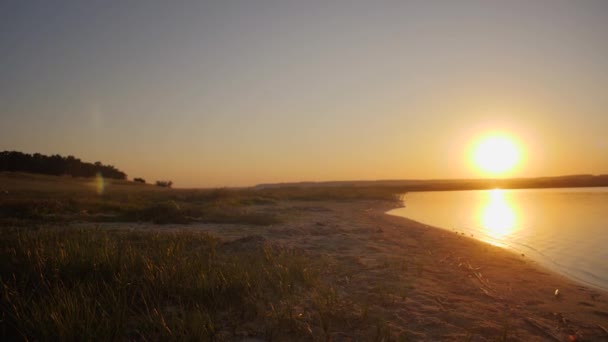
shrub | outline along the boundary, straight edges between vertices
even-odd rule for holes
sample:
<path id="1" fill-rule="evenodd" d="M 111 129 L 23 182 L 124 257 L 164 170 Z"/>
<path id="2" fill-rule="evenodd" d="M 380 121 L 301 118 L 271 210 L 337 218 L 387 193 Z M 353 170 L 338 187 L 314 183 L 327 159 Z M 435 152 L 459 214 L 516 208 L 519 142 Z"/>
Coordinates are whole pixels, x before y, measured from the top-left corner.
<path id="1" fill-rule="evenodd" d="M 173 183 L 171 182 L 173 181 L 156 181 L 156 186 L 162 187 L 171 188 Z"/>

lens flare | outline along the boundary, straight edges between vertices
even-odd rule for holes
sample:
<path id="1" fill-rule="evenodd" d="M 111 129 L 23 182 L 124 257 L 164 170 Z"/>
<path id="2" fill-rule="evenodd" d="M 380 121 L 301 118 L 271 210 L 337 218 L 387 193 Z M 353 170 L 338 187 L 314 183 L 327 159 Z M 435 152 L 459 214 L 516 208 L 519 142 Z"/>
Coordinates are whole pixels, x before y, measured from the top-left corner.
<path id="1" fill-rule="evenodd" d="M 95 179 L 95 185 L 96 191 L 98 195 L 102 195 L 104 192 L 105 188 L 105 184 L 104 179 L 101 173 L 97 173 Z"/>

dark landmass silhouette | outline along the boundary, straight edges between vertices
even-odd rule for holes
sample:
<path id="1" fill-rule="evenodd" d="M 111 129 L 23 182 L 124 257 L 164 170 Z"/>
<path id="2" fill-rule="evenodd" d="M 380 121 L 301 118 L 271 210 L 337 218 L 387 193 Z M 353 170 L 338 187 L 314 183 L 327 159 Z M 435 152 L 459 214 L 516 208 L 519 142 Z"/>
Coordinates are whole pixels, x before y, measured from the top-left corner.
<path id="1" fill-rule="evenodd" d="M 99 174 L 106 178 L 121 179 L 126 179 L 128 175 L 111 165 L 105 165 L 100 162 L 90 163 L 81 161 L 73 156 L 64 157 L 58 154 L 50 156 L 43 155 L 39 153 L 29 154 L 16 151 L 4 151 L 0 153 L 0 171 L 33 173 L 59 176 L 62 175 L 70 175 L 74 177 L 94 177 Z"/>
<path id="2" fill-rule="evenodd" d="M 382 188 L 389 189 L 394 192 L 421 191 L 475 190 L 498 188 L 507 189 L 530 188 L 590 187 L 608 186 L 608 174 L 595 175 L 591 174 L 570 175 L 549 177 L 521 178 L 469 179 L 438 179 L 370 180 L 340 181 L 325 181 L 315 182 L 311 181 L 257 184 L 252 188 L 257 189 L 294 188 L 326 188 L 330 187 L 351 188 Z M 74 177 L 94 177 L 99 174 L 106 178 L 127 180 L 127 174 L 111 165 L 105 165 L 98 161 L 94 163 L 84 162 L 73 156 L 64 157 L 59 154 L 48 156 L 37 153 L 31 154 L 15 151 L 2 151 L 0 155 L 0 172 L 20 172 L 51 175 L 70 175 Z M 136 182 L 146 183 L 143 179 L 137 177 Z"/>
<path id="3" fill-rule="evenodd" d="M 597 175 L 586 174 L 572 175 L 550 177 L 522 178 L 496 179 L 440 179 L 418 180 L 382 180 L 360 181 L 341 181 L 274 183 L 260 184 L 254 187 L 260 189 L 285 188 L 307 188 L 330 187 L 381 187 L 392 188 L 401 191 L 435 191 L 491 189 L 498 188 L 507 189 L 530 188 L 550 188 L 573 187 L 595 187 L 608 186 L 608 174 Z"/>

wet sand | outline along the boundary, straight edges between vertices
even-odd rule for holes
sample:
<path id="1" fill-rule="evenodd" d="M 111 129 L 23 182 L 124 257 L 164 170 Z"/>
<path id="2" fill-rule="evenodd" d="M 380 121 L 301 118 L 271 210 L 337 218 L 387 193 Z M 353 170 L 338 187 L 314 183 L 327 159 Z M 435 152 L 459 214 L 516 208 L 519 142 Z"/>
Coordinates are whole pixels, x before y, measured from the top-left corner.
<path id="1" fill-rule="evenodd" d="M 253 235 L 260 236 L 271 242 L 290 246 L 327 260 L 333 270 L 323 275 L 323 279 L 332 284 L 338 295 L 361 303 L 374 312 L 380 313 L 395 334 L 414 340 L 449 341 L 489 341 L 502 340 L 523 341 L 608 341 L 608 293 L 573 281 L 541 267 L 524 256 L 442 229 L 427 226 L 404 218 L 389 215 L 385 212 L 396 207 L 396 203 L 379 201 L 358 201 L 354 202 L 283 202 L 276 206 L 259 207 L 259 211 L 275 211 L 286 218 L 283 224 L 263 227 L 257 226 L 201 224 L 182 226 L 158 226 L 162 229 L 190 229 L 203 230 L 228 241 Z M 349 340 L 358 338 L 351 332 L 335 332 L 335 340 Z M 123 227 L 149 229 L 149 225 L 119 224 Z"/>

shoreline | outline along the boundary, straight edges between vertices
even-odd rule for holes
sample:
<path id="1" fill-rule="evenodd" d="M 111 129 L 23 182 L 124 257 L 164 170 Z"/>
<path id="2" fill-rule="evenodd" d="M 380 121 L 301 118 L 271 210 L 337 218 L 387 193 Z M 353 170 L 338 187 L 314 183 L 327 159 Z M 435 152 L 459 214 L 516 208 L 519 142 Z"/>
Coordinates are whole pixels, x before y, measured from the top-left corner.
<path id="1" fill-rule="evenodd" d="M 400 209 L 405 208 L 405 205 L 385 211 L 387 215 L 404 218 L 420 224 L 458 234 L 459 232 L 465 237 L 470 237 L 471 239 L 502 248 L 514 254 L 524 256 L 530 260 L 536 262 L 540 267 L 568 278 L 582 285 L 592 287 L 599 290 L 608 291 L 608 284 L 606 279 L 602 280 L 597 274 L 592 273 L 592 270 L 578 269 L 569 267 L 560 262 L 559 258 L 553 258 L 536 249 L 534 245 L 519 243 L 511 241 L 503 241 L 498 238 L 493 238 L 484 234 L 483 228 L 476 229 L 468 228 L 463 228 L 459 230 L 446 228 L 441 225 L 434 225 L 412 219 L 397 211 Z M 552 191 L 558 189 L 548 189 Z"/>
<path id="2" fill-rule="evenodd" d="M 339 296 L 382 318 L 394 334 L 414 340 L 491 341 L 503 336 L 512 341 L 575 340 L 608 341 L 608 292 L 581 284 L 503 248 L 498 247 L 440 228 L 428 226 L 403 217 L 390 215 L 385 212 L 399 206 L 395 201 L 283 201 L 274 206 L 261 206 L 257 209 L 280 213 L 288 218 L 285 222 L 269 226 L 201 224 L 155 226 L 154 229 L 205 231 L 226 241 L 252 236 L 260 236 L 269 242 L 285 245 L 305 251 L 312 258 L 328 261 L 331 271 L 322 275 L 324 282 L 330 285 Z M 142 229 L 150 229 L 150 224 L 101 224 L 107 227 Z M 336 340 L 341 337 L 357 338 L 357 332 L 336 332 Z"/>
<path id="3" fill-rule="evenodd" d="M 486 249 L 490 247 L 499 261 L 516 260 L 520 261 L 520 266 L 510 265 L 502 269 L 489 270 L 483 278 L 487 280 L 494 279 L 491 283 L 509 282 L 506 278 L 512 278 L 532 284 L 537 289 L 546 289 L 544 293 L 537 297 L 542 299 L 524 300 L 506 296 L 502 298 L 505 302 L 512 301 L 517 307 L 522 303 L 526 305 L 548 304 L 543 316 L 547 317 L 551 314 L 559 319 L 557 323 L 564 323 L 561 330 L 562 337 L 559 333 L 544 333 L 546 339 L 556 337 L 560 340 L 572 338 L 579 340 L 608 340 L 608 334 L 595 336 L 590 333 L 583 333 L 581 327 L 590 327 L 589 323 L 594 320 L 585 312 L 575 312 L 582 307 L 593 307 L 600 306 L 605 310 L 608 304 L 605 300 L 608 295 L 608 290 L 599 286 L 587 283 L 568 274 L 563 273 L 545 266 L 533 259 L 528 259 L 511 247 L 503 247 L 447 229 L 428 225 L 399 215 L 389 214 L 390 210 L 397 209 L 390 206 L 389 210 L 377 209 L 391 219 L 403 220 L 410 228 L 416 226 L 422 229 L 428 229 L 436 234 L 443 234 L 462 241 L 462 244 L 468 244 L 472 247 Z M 596 315 L 595 320 L 602 331 L 608 319 L 607 311 L 591 310 L 591 315 Z M 522 315 L 518 317 L 530 325 L 539 325 L 536 323 L 530 324 L 531 316 Z M 593 299 L 604 298 L 600 305 L 585 300 L 586 297 Z M 559 295 L 549 295 L 552 286 L 559 291 Z M 519 271 L 527 269 L 530 273 L 519 273 L 514 276 L 511 271 Z M 541 327 L 549 329 L 549 324 Z M 570 326 L 564 329 L 569 321 Z M 507 270 L 513 266 L 514 270 Z M 541 313 L 535 310 L 536 315 Z M 515 289 L 509 285 L 510 290 Z M 569 318 L 564 317 L 567 313 Z M 511 273 L 507 275 L 503 273 Z"/>

